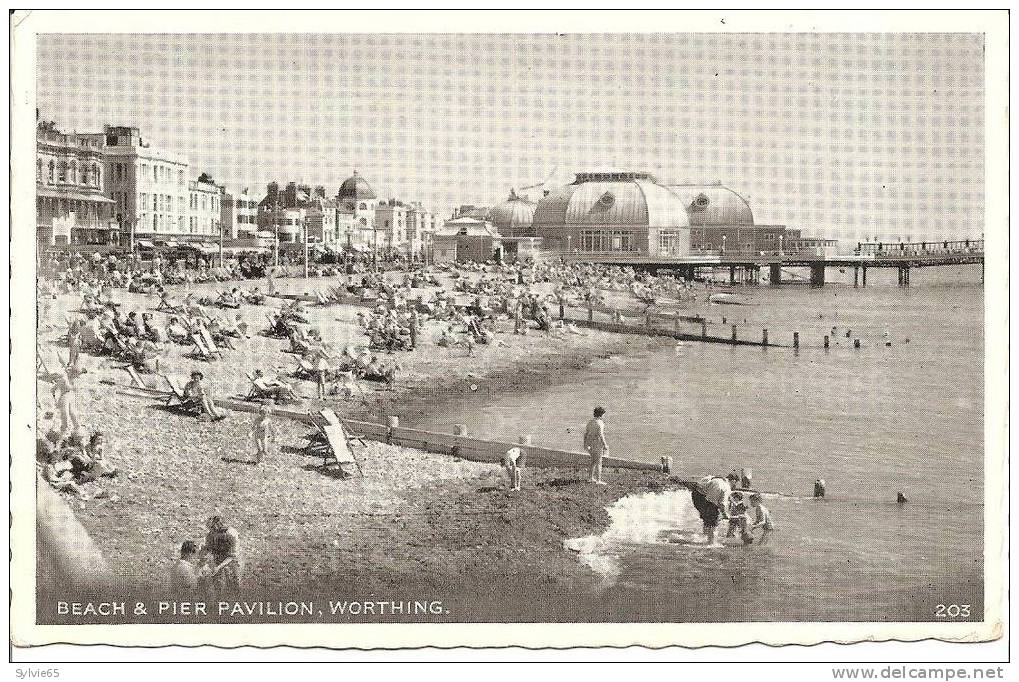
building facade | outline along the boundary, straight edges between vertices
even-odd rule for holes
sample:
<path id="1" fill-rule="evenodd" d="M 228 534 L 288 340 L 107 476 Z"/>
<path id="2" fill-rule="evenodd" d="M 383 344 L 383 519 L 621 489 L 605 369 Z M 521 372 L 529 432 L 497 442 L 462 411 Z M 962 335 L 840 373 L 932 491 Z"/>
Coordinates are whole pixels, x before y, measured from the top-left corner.
<path id="1" fill-rule="evenodd" d="M 254 239 L 257 235 L 258 229 L 258 201 L 248 193 L 248 187 L 238 192 L 223 187 L 220 199 L 220 218 L 226 237 L 233 240 L 240 239 Z"/>
<path id="2" fill-rule="evenodd" d="M 383 249 L 394 249 L 406 251 L 408 247 L 407 228 L 407 207 L 395 199 L 389 199 L 378 204 L 376 208 L 375 222 L 377 235 L 377 242 L 374 246 Z"/>
<path id="3" fill-rule="evenodd" d="M 350 223 L 352 227 L 346 235 L 346 242 L 351 248 L 370 249 L 374 247 L 379 238 L 376 234 L 376 212 L 379 202 L 376 194 L 367 181 L 354 170 L 353 175 L 342 183 L 337 193 L 338 210 L 351 216 Z"/>
<path id="4" fill-rule="evenodd" d="M 220 236 L 220 227 L 222 223 L 221 206 L 222 188 L 213 181 L 209 176 L 202 174 L 199 179 L 189 181 L 188 229 L 186 236 L 200 239 L 214 237 L 218 240 Z"/>
<path id="5" fill-rule="evenodd" d="M 189 208 L 188 162 L 185 156 L 152 148 L 142 140 L 137 127 L 105 126 L 103 135 L 105 139 L 104 164 L 106 178 L 105 193 L 114 203 L 114 214 L 119 227 L 121 245 L 128 246 L 132 236 L 151 238 L 161 235 L 181 236 L 189 233 Z"/>
<path id="6" fill-rule="evenodd" d="M 52 122 L 40 121 L 37 125 L 36 197 L 37 213 L 37 240 L 39 244 L 52 246 L 78 244 L 106 245 L 115 244 L 119 236 L 113 208 L 114 202 L 105 195 L 104 136 L 99 134 L 64 133 L 59 131 Z"/>

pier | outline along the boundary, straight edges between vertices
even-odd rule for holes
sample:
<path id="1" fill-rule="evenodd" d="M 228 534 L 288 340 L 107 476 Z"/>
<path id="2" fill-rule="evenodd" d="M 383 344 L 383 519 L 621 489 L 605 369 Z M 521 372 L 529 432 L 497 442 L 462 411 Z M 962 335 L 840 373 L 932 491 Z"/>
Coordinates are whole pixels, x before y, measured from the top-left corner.
<path id="1" fill-rule="evenodd" d="M 634 252 L 576 252 L 562 255 L 566 261 L 626 266 L 653 272 L 672 271 L 687 279 L 695 279 L 699 270 L 729 269 L 729 284 L 759 285 L 762 268 L 768 268 L 768 283 L 774 286 L 783 284 L 783 270 L 791 268 L 807 268 L 811 287 L 824 287 L 825 271 L 829 267 L 852 268 L 854 273 L 854 287 L 866 287 L 868 268 L 896 268 L 898 272 L 898 287 L 909 287 L 912 268 L 984 264 L 984 240 L 969 240 L 933 242 L 879 242 L 859 243 L 852 254 L 837 255 L 821 250 L 810 252 L 731 252 L 701 253 L 688 256 L 660 256 Z"/>

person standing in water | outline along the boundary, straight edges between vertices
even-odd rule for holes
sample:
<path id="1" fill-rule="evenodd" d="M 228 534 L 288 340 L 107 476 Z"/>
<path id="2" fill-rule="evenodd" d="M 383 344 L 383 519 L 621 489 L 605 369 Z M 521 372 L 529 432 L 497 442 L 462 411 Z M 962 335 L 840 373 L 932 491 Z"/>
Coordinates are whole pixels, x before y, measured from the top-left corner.
<path id="1" fill-rule="evenodd" d="M 699 479 L 684 483 L 690 489 L 692 501 L 702 521 L 706 544 L 712 545 L 716 543 L 716 532 L 720 518 L 728 518 L 728 511 L 732 489 L 729 479 L 718 476 L 706 476 Z"/>
<path id="2" fill-rule="evenodd" d="M 594 408 L 593 417 L 586 425 L 583 444 L 591 457 L 589 482 L 604 485 L 601 475 L 602 471 L 602 459 L 609 450 L 605 436 L 605 426 L 602 418 L 606 412 L 605 408 L 599 406 Z"/>

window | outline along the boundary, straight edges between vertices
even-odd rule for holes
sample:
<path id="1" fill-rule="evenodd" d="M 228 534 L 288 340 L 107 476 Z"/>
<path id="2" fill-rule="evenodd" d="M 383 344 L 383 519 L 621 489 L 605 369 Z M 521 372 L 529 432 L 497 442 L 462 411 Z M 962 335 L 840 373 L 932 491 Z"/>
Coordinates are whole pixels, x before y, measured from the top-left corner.
<path id="1" fill-rule="evenodd" d="M 154 214 L 152 217 L 152 221 L 153 231 L 159 230 L 158 229 L 158 222 L 157 220 L 158 216 Z"/>
<path id="2" fill-rule="evenodd" d="M 48 164 L 48 181 L 51 185 L 54 181 L 54 176 L 55 170 L 54 165 L 54 161 L 50 160 Z"/>
<path id="3" fill-rule="evenodd" d="M 178 184 L 182 186 L 184 185 L 184 174 L 183 170 L 179 170 L 178 173 Z"/>
<path id="4" fill-rule="evenodd" d="M 359 209 L 362 210 L 367 210 L 367 206 L 365 202 L 361 202 L 359 206 Z"/>
<path id="5" fill-rule="evenodd" d="M 37 182 L 42 182 L 43 176 L 43 164 L 41 159 L 37 159 L 36 178 Z"/>
<path id="6" fill-rule="evenodd" d="M 158 175 L 159 168 L 157 165 L 153 165 L 152 169 L 153 171 L 153 180 L 154 182 L 158 182 L 159 178 L 159 173 Z"/>
<path id="7" fill-rule="evenodd" d="M 93 164 L 92 169 L 92 173 L 93 185 L 98 188 L 102 187 L 101 172 L 100 166 L 97 164 Z"/>

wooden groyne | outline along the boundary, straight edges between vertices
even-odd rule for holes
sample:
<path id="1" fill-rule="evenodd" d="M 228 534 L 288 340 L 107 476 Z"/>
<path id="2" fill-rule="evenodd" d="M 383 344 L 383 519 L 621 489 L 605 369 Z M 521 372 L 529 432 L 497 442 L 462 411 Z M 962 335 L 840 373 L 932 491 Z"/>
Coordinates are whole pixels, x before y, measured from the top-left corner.
<path id="1" fill-rule="evenodd" d="M 398 418 L 389 416 L 387 424 L 347 419 L 341 421 L 354 437 L 421 450 L 433 453 L 453 456 L 477 462 L 500 463 L 507 450 L 513 447 L 520 447 L 526 452 L 527 466 L 577 468 L 590 466 L 590 456 L 585 452 L 563 450 L 532 445 L 530 435 L 523 435 L 515 442 L 487 439 L 467 434 L 466 430 L 459 426 L 452 434 L 398 426 Z M 672 467 L 672 458 L 664 457 L 657 463 L 647 462 L 616 457 L 604 457 L 602 467 L 664 472 L 669 473 Z M 171 393 L 157 389 L 120 386 L 116 389 L 118 394 L 136 397 L 146 397 L 166 400 Z M 273 415 L 312 425 L 316 423 L 315 413 L 275 406 Z M 257 412 L 262 404 L 228 398 L 214 400 L 217 406 L 236 411 Z"/>

